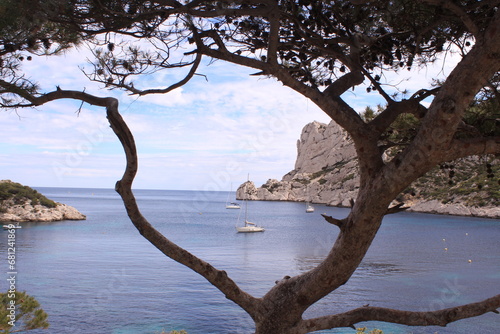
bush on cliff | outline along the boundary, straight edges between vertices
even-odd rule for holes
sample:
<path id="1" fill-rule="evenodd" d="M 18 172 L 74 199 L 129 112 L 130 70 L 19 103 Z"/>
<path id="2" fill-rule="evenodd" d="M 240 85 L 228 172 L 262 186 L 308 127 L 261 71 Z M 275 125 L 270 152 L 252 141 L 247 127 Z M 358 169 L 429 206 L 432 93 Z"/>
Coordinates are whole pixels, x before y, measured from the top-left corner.
<path id="1" fill-rule="evenodd" d="M 30 187 L 21 185 L 21 184 L 9 181 L 2 181 L 0 184 L 0 202 L 11 199 L 17 204 L 23 204 L 26 200 L 30 201 L 33 206 L 39 204 L 46 207 L 50 208 L 54 208 L 57 204 L 53 201 L 47 198 Z"/>

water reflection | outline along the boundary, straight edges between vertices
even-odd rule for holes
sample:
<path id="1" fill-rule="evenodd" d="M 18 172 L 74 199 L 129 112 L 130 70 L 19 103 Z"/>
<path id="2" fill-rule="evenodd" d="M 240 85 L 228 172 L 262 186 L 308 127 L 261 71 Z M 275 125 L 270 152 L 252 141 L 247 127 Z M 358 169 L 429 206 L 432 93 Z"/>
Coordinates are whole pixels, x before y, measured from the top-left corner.
<path id="1" fill-rule="evenodd" d="M 376 262 L 368 260 L 364 260 L 358 267 L 351 278 L 365 277 L 363 278 L 376 277 L 386 277 L 391 275 L 406 273 L 412 272 L 400 265 L 394 263 L 384 262 Z M 301 273 L 311 270 L 319 265 L 323 261 L 324 257 L 299 257 L 295 259 L 297 268 L 297 270 Z"/>

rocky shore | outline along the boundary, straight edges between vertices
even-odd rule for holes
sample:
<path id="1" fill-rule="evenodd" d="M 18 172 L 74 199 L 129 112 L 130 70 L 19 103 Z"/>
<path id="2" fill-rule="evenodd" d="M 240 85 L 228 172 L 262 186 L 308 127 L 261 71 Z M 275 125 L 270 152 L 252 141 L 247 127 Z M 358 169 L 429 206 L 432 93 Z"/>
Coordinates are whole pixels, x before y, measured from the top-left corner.
<path id="1" fill-rule="evenodd" d="M 239 186 L 236 194 L 238 199 L 281 201 L 294 201 L 318 203 L 333 206 L 346 207 L 350 206 L 350 201 L 356 198 L 359 180 L 356 157 L 354 146 L 347 133 L 338 125 L 334 122 L 327 124 L 312 122 L 305 126 L 297 143 L 297 157 L 294 169 L 285 175 L 281 180 L 271 179 L 261 186 L 257 188 L 251 180 Z M 484 198 L 490 196 L 483 189 L 471 195 L 461 196 L 454 194 L 459 192 L 457 187 L 446 189 L 446 198 L 435 198 L 427 195 L 426 188 L 435 187 L 436 182 L 431 177 L 427 183 L 421 182 L 410 190 L 400 196 L 393 204 L 404 204 L 410 211 L 441 214 L 495 218 L 500 218 L 500 206 L 490 204 L 500 199 Z M 470 198 L 475 198 L 480 205 L 471 204 Z"/>
<path id="2" fill-rule="evenodd" d="M 2 192 L 1 193 L 2 197 L 0 201 L 0 222 L 47 222 L 65 220 L 85 220 L 86 216 L 73 207 L 60 203 L 53 202 L 30 188 L 8 180 L 1 180 L 0 184 Z"/>
<path id="3" fill-rule="evenodd" d="M 56 207 L 50 208 L 40 205 L 33 205 L 27 201 L 23 204 L 4 203 L 8 208 L 2 213 L 0 213 L 0 222 L 47 222 L 65 220 L 85 220 L 87 217 L 74 208 L 65 204 L 57 203 Z"/>

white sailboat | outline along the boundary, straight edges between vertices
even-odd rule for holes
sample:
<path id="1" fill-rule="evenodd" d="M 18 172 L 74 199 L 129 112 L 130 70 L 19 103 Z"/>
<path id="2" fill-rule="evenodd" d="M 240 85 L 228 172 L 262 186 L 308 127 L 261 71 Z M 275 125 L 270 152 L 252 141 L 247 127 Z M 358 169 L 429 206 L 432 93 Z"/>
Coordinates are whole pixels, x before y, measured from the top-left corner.
<path id="1" fill-rule="evenodd" d="M 314 207 L 308 202 L 306 202 L 306 213 L 313 213 L 314 211 Z"/>
<path id="2" fill-rule="evenodd" d="M 258 226 L 254 223 L 248 221 L 247 218 L 247 203 L 245 199 L 245 213 L 244 226 L 236 226 L 236 229 L 238 233 L 239 233 L 262 232 L 266 230 L 262 226 Z"/>
<path id="3" fill-rule="evenodd" d="M 226 209 L 240 209 L 240 205 L 238 203 L 232 202 L 228 204 L 226 204 Z"/>
<path id="4" fill-rule="evenodd" d="M 306 188 L 306 213 L 312 213 L 314 212 L 314 208 L 309 201 L 309 196 L 308 185 Z"/>
<path id="5" fill-rule="evenodd" d="M 254 223 L 248 221 L 247 217 L 248 209 L 248 200 L 244 199 L 245 205 L 245 211 L 244 226 L 236 226 L 236 229 L 238 233 L 245 233 L 258 232 L 262 232 L 266 230 L 262 226 L 258 226 Z"/>
<path id="6" fill-rule="evenodd" d="M 240 205 L 238 203 L 234 202 L 229 202 L 229 198 L 232 192 L 232 183 L 231 185 L 231 190 L 228 195 L 228 197 L 226 201 L 226 209 L 240 209 Z"/>
<path id="7" fill-rule="evenodd" d="M 262 232 L 266 230 L 263 227 L 257 226 L 253 223 L 246 221 L 245 222 L 245 226 L 237 227 L 236 228 L 238 233 L 245 233 L 258 232 Z"/>

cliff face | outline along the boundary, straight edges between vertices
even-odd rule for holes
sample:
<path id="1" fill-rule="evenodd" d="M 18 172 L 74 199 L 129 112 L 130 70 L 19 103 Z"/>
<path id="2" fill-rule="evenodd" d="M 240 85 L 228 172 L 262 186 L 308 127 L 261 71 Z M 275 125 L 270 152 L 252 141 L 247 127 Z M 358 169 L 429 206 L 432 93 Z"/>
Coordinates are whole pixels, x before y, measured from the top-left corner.
<path id="1" fill-rule="evenodd" d="M 248 182 L 239 187 L 237 197 L 242 199 L 261 200 L 310 201 L 316 203 L 323 203 L 335 206 L 348 206 L 351 198 L 355 197 L 357 190 L 359 179 L 357 175 L 357 165 L 354 147 L 345 131 L 332 121 L 329 125 L 317 122 L 313 122 L 306 125 L 303 130 L 300 138 L 297 142 L 297 149 L 298 153 L 295 168 L 284 176 L 281 181 L 270 179 L 259 188 Z"/>
<path id="2" fill-rule="evenodd" d="M 297 201 L 307 201 L 335 206 L 350 206 L 350 200 L 356 198 L 359 184 L 356 155 L 354 146 L 348 135 L 340 126 L 333 122 L 327 125 L 319 122 L 311 122 L 304 127 L 300 138 L 297 143 L 297 158 L 294 169 L 283 176 L 282 180 L 270 179 L 258 189 L 251 181 L 243 183 L 237 190 L 237 199 L 262 200 Z M 410 189 L 399 197 L 397 203 L 403 202 L 411 208 L 407 211 L 413 211 L 458 215 L 490 217 L 495 218 L 500 217 L 500 208 L 495 203 L 495 198 L 480 206 L 470 202 L 466 203 L 462 197 L 453 195 L 453 188 L 446 199 L 425 195 L 432 181 L 434 188 L 436 182 L 435 178 L 425 182 L 420 182 L 418 186 Z"/>
<path id="3" fill-rule="evenodd" d="M 2 180 L 0 183 L 0 222 L 25 222 L 29 221 L 44 222 L 66 220 L 85 220 L 86 216 L 82 214 L 77 210 L 70 206 L 49 200 L 34 190 L 30 188 L 8 180 Z"/>

